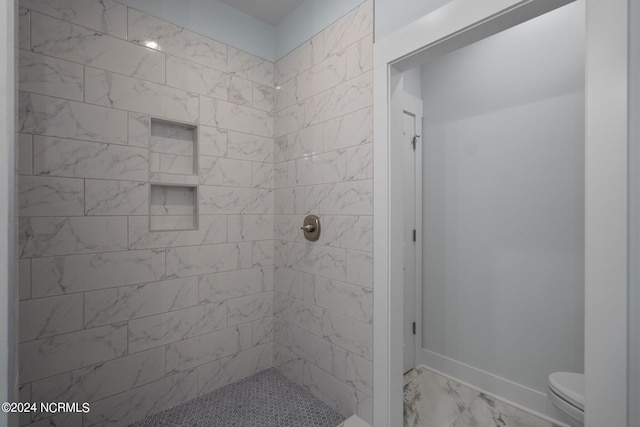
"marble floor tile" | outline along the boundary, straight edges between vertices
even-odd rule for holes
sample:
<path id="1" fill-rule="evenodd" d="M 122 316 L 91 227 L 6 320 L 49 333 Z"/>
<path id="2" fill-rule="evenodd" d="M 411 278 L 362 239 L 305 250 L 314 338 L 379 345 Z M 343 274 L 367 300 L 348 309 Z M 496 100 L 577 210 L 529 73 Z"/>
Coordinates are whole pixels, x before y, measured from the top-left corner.
<path id="1" fill-rule="evenodd" d="M 559 427 L 554 424 L 454 381 L 424 368 L 417 368 L 404 375 L 404 427 Z"/>

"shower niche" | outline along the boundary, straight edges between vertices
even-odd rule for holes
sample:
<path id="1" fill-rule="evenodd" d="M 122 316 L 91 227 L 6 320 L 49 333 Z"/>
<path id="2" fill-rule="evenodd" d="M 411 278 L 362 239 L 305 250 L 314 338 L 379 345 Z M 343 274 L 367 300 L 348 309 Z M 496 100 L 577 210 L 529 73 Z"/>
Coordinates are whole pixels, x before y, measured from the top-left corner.
<path id="1" fill-rule="evenodd" d="M 198 174 L 197 125 L 168 121 L 151 117 L 150 122 L 149 147 L 150 185 L 150 207 L 149 211 L 150 231 L 198 229 L 198 188 L 199 181 Z"/>

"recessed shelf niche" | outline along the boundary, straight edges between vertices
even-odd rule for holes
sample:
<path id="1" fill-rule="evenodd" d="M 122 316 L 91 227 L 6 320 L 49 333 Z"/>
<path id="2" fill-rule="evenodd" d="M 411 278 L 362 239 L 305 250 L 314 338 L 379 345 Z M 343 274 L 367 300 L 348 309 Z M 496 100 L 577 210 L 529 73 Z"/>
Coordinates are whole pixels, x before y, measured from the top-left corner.
<path id="1" fill-rule="evenodd" d="M 150 189 L 150 230 L 154 231 L 169 230 L 186 230 L 198 228 L 197 201 L 197 187 L 193 186 L 184 186 L 157 184 L 151 184 Z"/>
<path id="2" fill-rule="evenodd" d="M 149 152 L 150 170 L 152 174 L 197 175 L 197 145 L 196 140 L 197 130 L 196 126 L 151 118 L 150 128 Z"/>

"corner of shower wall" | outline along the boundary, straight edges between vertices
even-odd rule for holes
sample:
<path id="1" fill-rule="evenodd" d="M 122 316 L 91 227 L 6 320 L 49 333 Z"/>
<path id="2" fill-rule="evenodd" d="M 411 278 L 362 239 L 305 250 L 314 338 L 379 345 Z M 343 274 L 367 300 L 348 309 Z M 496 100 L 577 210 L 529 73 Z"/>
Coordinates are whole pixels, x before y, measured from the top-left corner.
<path id="1" fill-rule="evenodd" d="M 280 88 L 276 93 L 274 135 L 274 362 L 283 374 L 306 388 L 346 417 L 356 414 L 371 423 L 373 387 L 372 343 L 373 295 L 372 291 L 373 195 L 372 165 L 373 161 L 373 74 L 373 2 L 368 0 L 275 63 L 275 81 Z M 317 242 L 307 242 L 299 229 L 306 214 L 319 215 L 323 232 Z"/>
<path id="2" fill-rule="evenodd" d="M 90 402 L 90 413 L 22 415 L 21 426 L 46 419 L 57 426 L 126 424 L 184 402 L 273 365 L 273 144 L 274 64 L 110 0 L 22 0 L 19 12 L 19 154 L 20 398 L 26 402 Z M 150 226 L 151 183 L 185 187 L 192 196 L 189 214 L 193 220 L 195 192 L 197 188 L 196 226 L 154 231 Z M 179 145 L 171 144 L 159 155 L 150 149 L 151 119 L 197 128 L 197 171 L 173 170 L 184 160 Z M 153 206 L 168 219 L 180 208 L 166 197 Z M 151 163 L 161 157 L 162 176 L 154 176 Z M 158 50 L 145 47 L 149 41 L 157 42 Z"/>

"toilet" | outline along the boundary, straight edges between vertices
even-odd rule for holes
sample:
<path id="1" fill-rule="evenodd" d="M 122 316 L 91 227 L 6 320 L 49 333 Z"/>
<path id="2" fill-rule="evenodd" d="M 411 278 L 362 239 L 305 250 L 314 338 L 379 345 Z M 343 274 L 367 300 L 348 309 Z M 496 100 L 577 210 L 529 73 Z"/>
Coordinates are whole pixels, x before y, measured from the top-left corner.
<path id="1" fill-rule="evenodd" d="M 565 372 L 556 372 L 549 375 L 548 392 L 548 396 L 554 405 L 566 414 L 580 426 L 584 425 L 584 374 Z"/>

